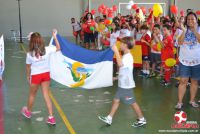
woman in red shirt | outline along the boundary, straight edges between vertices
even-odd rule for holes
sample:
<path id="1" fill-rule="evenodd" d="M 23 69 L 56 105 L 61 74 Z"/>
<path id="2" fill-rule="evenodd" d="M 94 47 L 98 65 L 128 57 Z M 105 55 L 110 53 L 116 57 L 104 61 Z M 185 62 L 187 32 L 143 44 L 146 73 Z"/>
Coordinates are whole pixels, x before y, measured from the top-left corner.
<path id="1" fill-rule="evenodd" d="M 96 23 L 93 19 L 93 17 L 91 13 L 87 13 L 85 17 L 86 22 L 83 24 L 84 38 L 85 47 L 89 49 L 89 48 L 94 49 L 95 49 L 95 37 L 94 32 L 96 31 L 94 31 L 97 24 Z"/>

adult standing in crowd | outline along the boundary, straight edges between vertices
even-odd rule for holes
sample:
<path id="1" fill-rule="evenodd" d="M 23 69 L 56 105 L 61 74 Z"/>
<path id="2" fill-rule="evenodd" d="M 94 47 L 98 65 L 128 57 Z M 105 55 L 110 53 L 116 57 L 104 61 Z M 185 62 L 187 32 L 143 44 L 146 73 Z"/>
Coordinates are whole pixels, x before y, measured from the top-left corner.
<path id="1" fill-rule="evenodd" d="M 94 34 L 96 25 L 97 25 L 96 23 L 93 19 L 93 15 L 91 13 L 87 13 L 85 17 L 85 22 L 83 26 L 84 34 L 84 39 L 85 47 L 89 49 L 89 48 L 91 49 L 95 49 L 95 36 Z"/>
<path id="2" fill-rule="evenodd" d="M 189 78 L 191 79 L 190 94 L 190 100 L 189 104 L 193 107 L 199 107 L 199 105 L 195 102 L 195 98 L 197 93 L 198 87 L 198 80 L 200 80 L 200 33 L 200 28 L 198 24 L 198 19 L 196 14 L 192 12 L 189 12 L 186 17 L 186 21 L 185 26 L 186 24 L 186 29 L 182 24 L 181 27 L 182 33 L 178 40 L 178 44 L 180 45 L 180 55 L 179 53 L 180 68 L 179 72 L 180 78 L 180 83 L 178 89 L 178 102 L 176 106 L 174 107 L 178 110 L 180 110 L 182 108 L 183 104 L 183 98 L 185 94 Z"/>

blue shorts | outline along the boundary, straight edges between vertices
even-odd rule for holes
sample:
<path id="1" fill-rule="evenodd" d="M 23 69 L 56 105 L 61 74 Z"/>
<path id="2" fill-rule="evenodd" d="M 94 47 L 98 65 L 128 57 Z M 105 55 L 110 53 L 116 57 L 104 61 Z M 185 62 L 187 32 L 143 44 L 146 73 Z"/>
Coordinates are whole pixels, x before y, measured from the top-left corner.
<path id="1" fill-rule="evenodd" d="M 179 65 L 179 77 L 186 78 L 191 78 L 195 80 L 200 80 L 200 65 L 192 66 L 186 66 L 181 63 Z"/>
<path id="2" fill-rule="evenodd" d="M 150 58 L 147 54 L 146 56 L 142 56 L 142 60 L 145 61 L 150 61 Z"/>
<path id="3" fill-rule="evenodd" d="M 114 99 L 117 99 L 121 101 L 126 104 L 130 105 L 134 103 L 135 103 L 135 99 L 133 91 L 133 89 L 125 89 L 118 87 L 117 91 L 115 95 Z"/>
<path id="4" fill-rule="evenodd" d="M 157 63 L 161 62 L 161 54 L 155 53 L 151 53 L 151 62 L 153 63 Z"/>

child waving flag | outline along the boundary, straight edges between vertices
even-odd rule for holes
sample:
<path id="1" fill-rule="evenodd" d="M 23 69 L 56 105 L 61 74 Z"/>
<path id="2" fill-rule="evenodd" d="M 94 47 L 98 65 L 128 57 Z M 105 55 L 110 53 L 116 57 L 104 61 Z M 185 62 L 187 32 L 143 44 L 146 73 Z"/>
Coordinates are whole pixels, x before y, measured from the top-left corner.
<path id="1" fill-rule="evenodd" d="M 135 88 L 135 82 L 133 78 L 133 58 L 130 52 L 130 49 L 132 49 L 134 45 L 134 39 L 131 37 L 125 37 L 121 39 L 121 43 L 120 48 L 124 55 L 121 58 L 118 50 L 115 44 L 112 48 L 115 54 L 117 59 L 117 63 L 119 67 L 119 73 L 118 84 L 118 88 L 114 98 L 112 107 L 110 112 L 107 117 L 99 116 L 99 119 L 106 123 L 110 125 L 112 124 L 112 119 L 118 108 L 119 107 L 120 101 L 122 101 L 126 104 L 131 105 L 131 106 L 134 110 L 135 111 L 138 118 L 136 122 L 134 122 L 132 126 L 137 127 L 139 127 L 144 125 L 147 123 L 138 104 L 136 102 L 133 91 L 133 88 Z"/>
<path id="2" fill-rule="evenodd" d="M 29 93 L 28 102 L 27 106 L 23 107 L 21 111 L 22 115 L 23 115 L 27 118 L 31 118 L 32 113 L 31 113 L 33 105 L 35 100 L 36 94 L 39 88 L 40 85 L 42 89 L 43 96 L 45 100 L 49 115 L 47 121 L 48 124 L 55 125 L 56 123 L 55 119 L 53 115 L 52 104 L 49 95 L 50 75 L 50 71 L 49 60 L 50 54 L 60 50 L 60 46 L 56 36 L 57 32 L 56 30 L 53 30 L 53 35 L 56 45 L 56 47 L 45 47 L 45 45 L 43 39 L 40 34 L 36 32 L 32 34 L 30 39 L 29 46 L 29 51 L 27 54 L 26 61 L 27 79 L 29 83 L 30 89 Z"/>

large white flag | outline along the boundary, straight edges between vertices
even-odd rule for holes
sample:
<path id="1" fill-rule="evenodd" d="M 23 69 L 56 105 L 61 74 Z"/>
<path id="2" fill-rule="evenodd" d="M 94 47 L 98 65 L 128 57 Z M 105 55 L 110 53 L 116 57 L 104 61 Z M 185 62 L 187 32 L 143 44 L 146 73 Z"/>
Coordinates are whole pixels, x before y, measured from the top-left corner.
<path id="1" fill-rule="evenodd" d="M 114 85 L 113 84 L 113 52 L 110 48 L 106 50 L 102 51 L 94 51 L 88 50 L 72 43 L 57 35 L 58 36 L 58 40 L 61 46 L 61 51 L 55 53 L 51 55 L 50 60 L 50 66 L 51 78 L 57 82 L 65 86 L 72 88 L 76 88 L 78 87 L 87 89 L 91 89 L 105 87 Z"/>
<path id="2" fill-rule="evenodd" d="M 2 79 L 3 73 L 5 67 L 4 56 L 4 41 L 3 34 L 0 39 L 0 79 Z"/>

